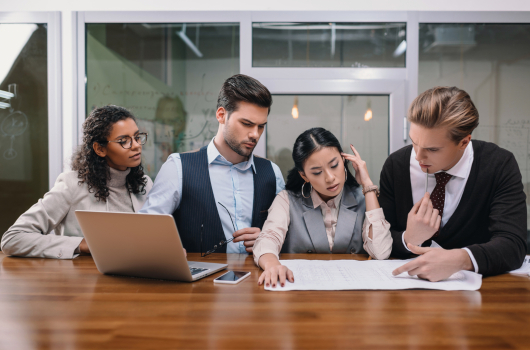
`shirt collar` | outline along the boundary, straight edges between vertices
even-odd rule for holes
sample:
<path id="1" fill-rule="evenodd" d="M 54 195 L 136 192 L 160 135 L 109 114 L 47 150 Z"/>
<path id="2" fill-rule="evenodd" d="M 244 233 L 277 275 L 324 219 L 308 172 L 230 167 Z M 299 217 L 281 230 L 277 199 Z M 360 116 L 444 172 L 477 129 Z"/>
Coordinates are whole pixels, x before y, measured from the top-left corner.
<path id="1" fill-rule="evenodd" d="M 470 168 L 471 168 L 474 156 L 474 153 L 472 145 L 472 141 L 470 141 L 463 154 L 461 158 L 457 163 L 457 164 L 450 169 L 444 172 L 454 176 L 466 179 L 468 176 Z M 414 165 L 420 169 L 419 163 L 415 159 L 416 154 L 414 148 L 412 148 L 412 153 L 411 160 L 414 160 Z M 434 175 L 433 173 L 428 175 Z"/>
<path id="2" fill-rule="evenodd" d="M 216 164 L 221 165 L 232 166 L 232 165 L 240 170 L 245 171 L 251 167 L 256 174 L 256 169 L 254 163 L 254 157 L 253 152 L 247 161 L 236 164 L 233 164 L 224 158 L 220 153 L 214 143 L 215 136 L 208 145 L 207 150 L 208 164 Z"/>
<path id="3" fill-rule="evenodd" d="M 339 206 L 342 196 L 344 190 L 344 186 L 343 188 L 339 194 L 335 197 L 334 198 L 329 200 L 328 202 L 324 202 L 318 193 L 313 188 L 311 191 L 311 196 L 313 204 L 313 208 L 316 208 L 320 206 L 324 203 L 326 203 L 327 206 L 331 208 L 339 208 Z"/>

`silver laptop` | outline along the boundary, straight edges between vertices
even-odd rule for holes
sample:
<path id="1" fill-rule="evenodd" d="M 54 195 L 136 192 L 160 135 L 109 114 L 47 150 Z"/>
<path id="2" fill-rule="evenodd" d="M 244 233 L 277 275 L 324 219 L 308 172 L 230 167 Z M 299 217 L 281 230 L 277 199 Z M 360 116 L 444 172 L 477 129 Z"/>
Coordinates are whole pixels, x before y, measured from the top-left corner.
<path id="1" fill-rule="evenodd" d="M 185 256 L 179 234 L 173 216 L 165 214 L 150 214 L 128 213 L 98 212 L 78 210 L 75 213 L 96 265 L 99 271 L 104 274 L 121 275 L 192 282 L 226 268 L 227 264 L 222 264 L 195 262 L 188 262 Z"/>

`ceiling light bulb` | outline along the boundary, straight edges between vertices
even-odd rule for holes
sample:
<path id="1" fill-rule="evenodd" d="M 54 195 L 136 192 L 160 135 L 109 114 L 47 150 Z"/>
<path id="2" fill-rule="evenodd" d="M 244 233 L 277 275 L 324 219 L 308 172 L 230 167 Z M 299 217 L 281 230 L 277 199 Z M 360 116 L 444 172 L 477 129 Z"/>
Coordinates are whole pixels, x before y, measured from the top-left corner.
<path id="1" fill-rule="evenodd" d="M 368 121 L 372 119 L 372 110 L 370 109 L 368 109 L 365 114 L 364 119 L 366 121 Z"/>
<path id="2" fill-rule="evenodd" d="M 294 119 L 298 119 L 299 115 L 298 104 L 298 98 L 296 95 L 294 99 L 294 104 L 292 110 L 292 116 Z"/>

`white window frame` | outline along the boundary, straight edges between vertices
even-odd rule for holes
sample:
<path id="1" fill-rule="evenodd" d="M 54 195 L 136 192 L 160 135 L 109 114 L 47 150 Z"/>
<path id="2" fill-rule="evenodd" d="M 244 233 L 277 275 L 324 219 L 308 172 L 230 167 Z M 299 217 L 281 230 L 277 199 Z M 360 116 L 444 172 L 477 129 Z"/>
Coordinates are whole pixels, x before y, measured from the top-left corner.
<path id="1" fill-rule="evenodd" d="M 383 94 L 389 96 L 389 154 L 410 143 L 408 139 L 408 124 L 406 120 L 406 109 L 418 94 L 419 23 L 530 23 L 530 12 L 439 12 L 417 11 L 333 11 L 326 12 L 274 11 L 253 12 L 249 11 L 206 12 L 193 11 L 189 12 L 74 12 L 74 59 L 75 79 L 74 83 L 77 99 L 74 104 L 76 120 L 73 131 L 79 143 L 86 109 L 85 72 L 86 68 L 85 55 L 85 23 L 167 23 L 238 22 L 240 26 L 240 73 L 252 76 L 265 84 L 273 94 Z M 310 67 L 252 67 L 252 22 L 405 22 L 407 44 L 405 68 L 390 68 Z M 266 131 L 256 149 L 256 154 L 265 156 Z"/>
<path id="2" fill-rule="evenodd" d="M 47 84 L 48 106 L 48 164 L 49 188 L 53 187 L 56 179 L 62 171 L 63 159 L 62 136 L 62 75 L 61 52 L 61 12 L 0 12 L 0 24 L 34 23 L 47 25 Z"/>

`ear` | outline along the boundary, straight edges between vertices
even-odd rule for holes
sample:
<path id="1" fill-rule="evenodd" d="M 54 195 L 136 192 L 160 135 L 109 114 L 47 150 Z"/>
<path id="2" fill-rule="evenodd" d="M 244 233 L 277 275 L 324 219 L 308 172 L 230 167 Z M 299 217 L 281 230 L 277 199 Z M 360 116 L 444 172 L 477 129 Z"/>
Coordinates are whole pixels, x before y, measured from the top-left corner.
<path id="1" fill-rule="evenodd" d="M 460 141 L 459 146 L 460 149 L 463 150 L 468 146 L 471 140 L 471 134 L 468 135 Z"/>
<path id="2" fill-rule="evenodd" d="M 302 177 L 305 182 L 309 182 L 309 180 L 305 175 L 303 172 L 299 172 L 300 176 Z"/>
<path id="3" fill-rule="evenodd" d="M 93 148 L 96 154 L 100 157 L 104 158 L 106 157 L 107 149 L 97 142 L 94 142 L 93 144 Z"/>
<path id="4" fill-rule="evenodd" d="M 228 117 L 228 113 L 224 107 L 219 107 L 216 112 L 216 118 L 220 124 L 225 124 L 227 121 Z"/>

